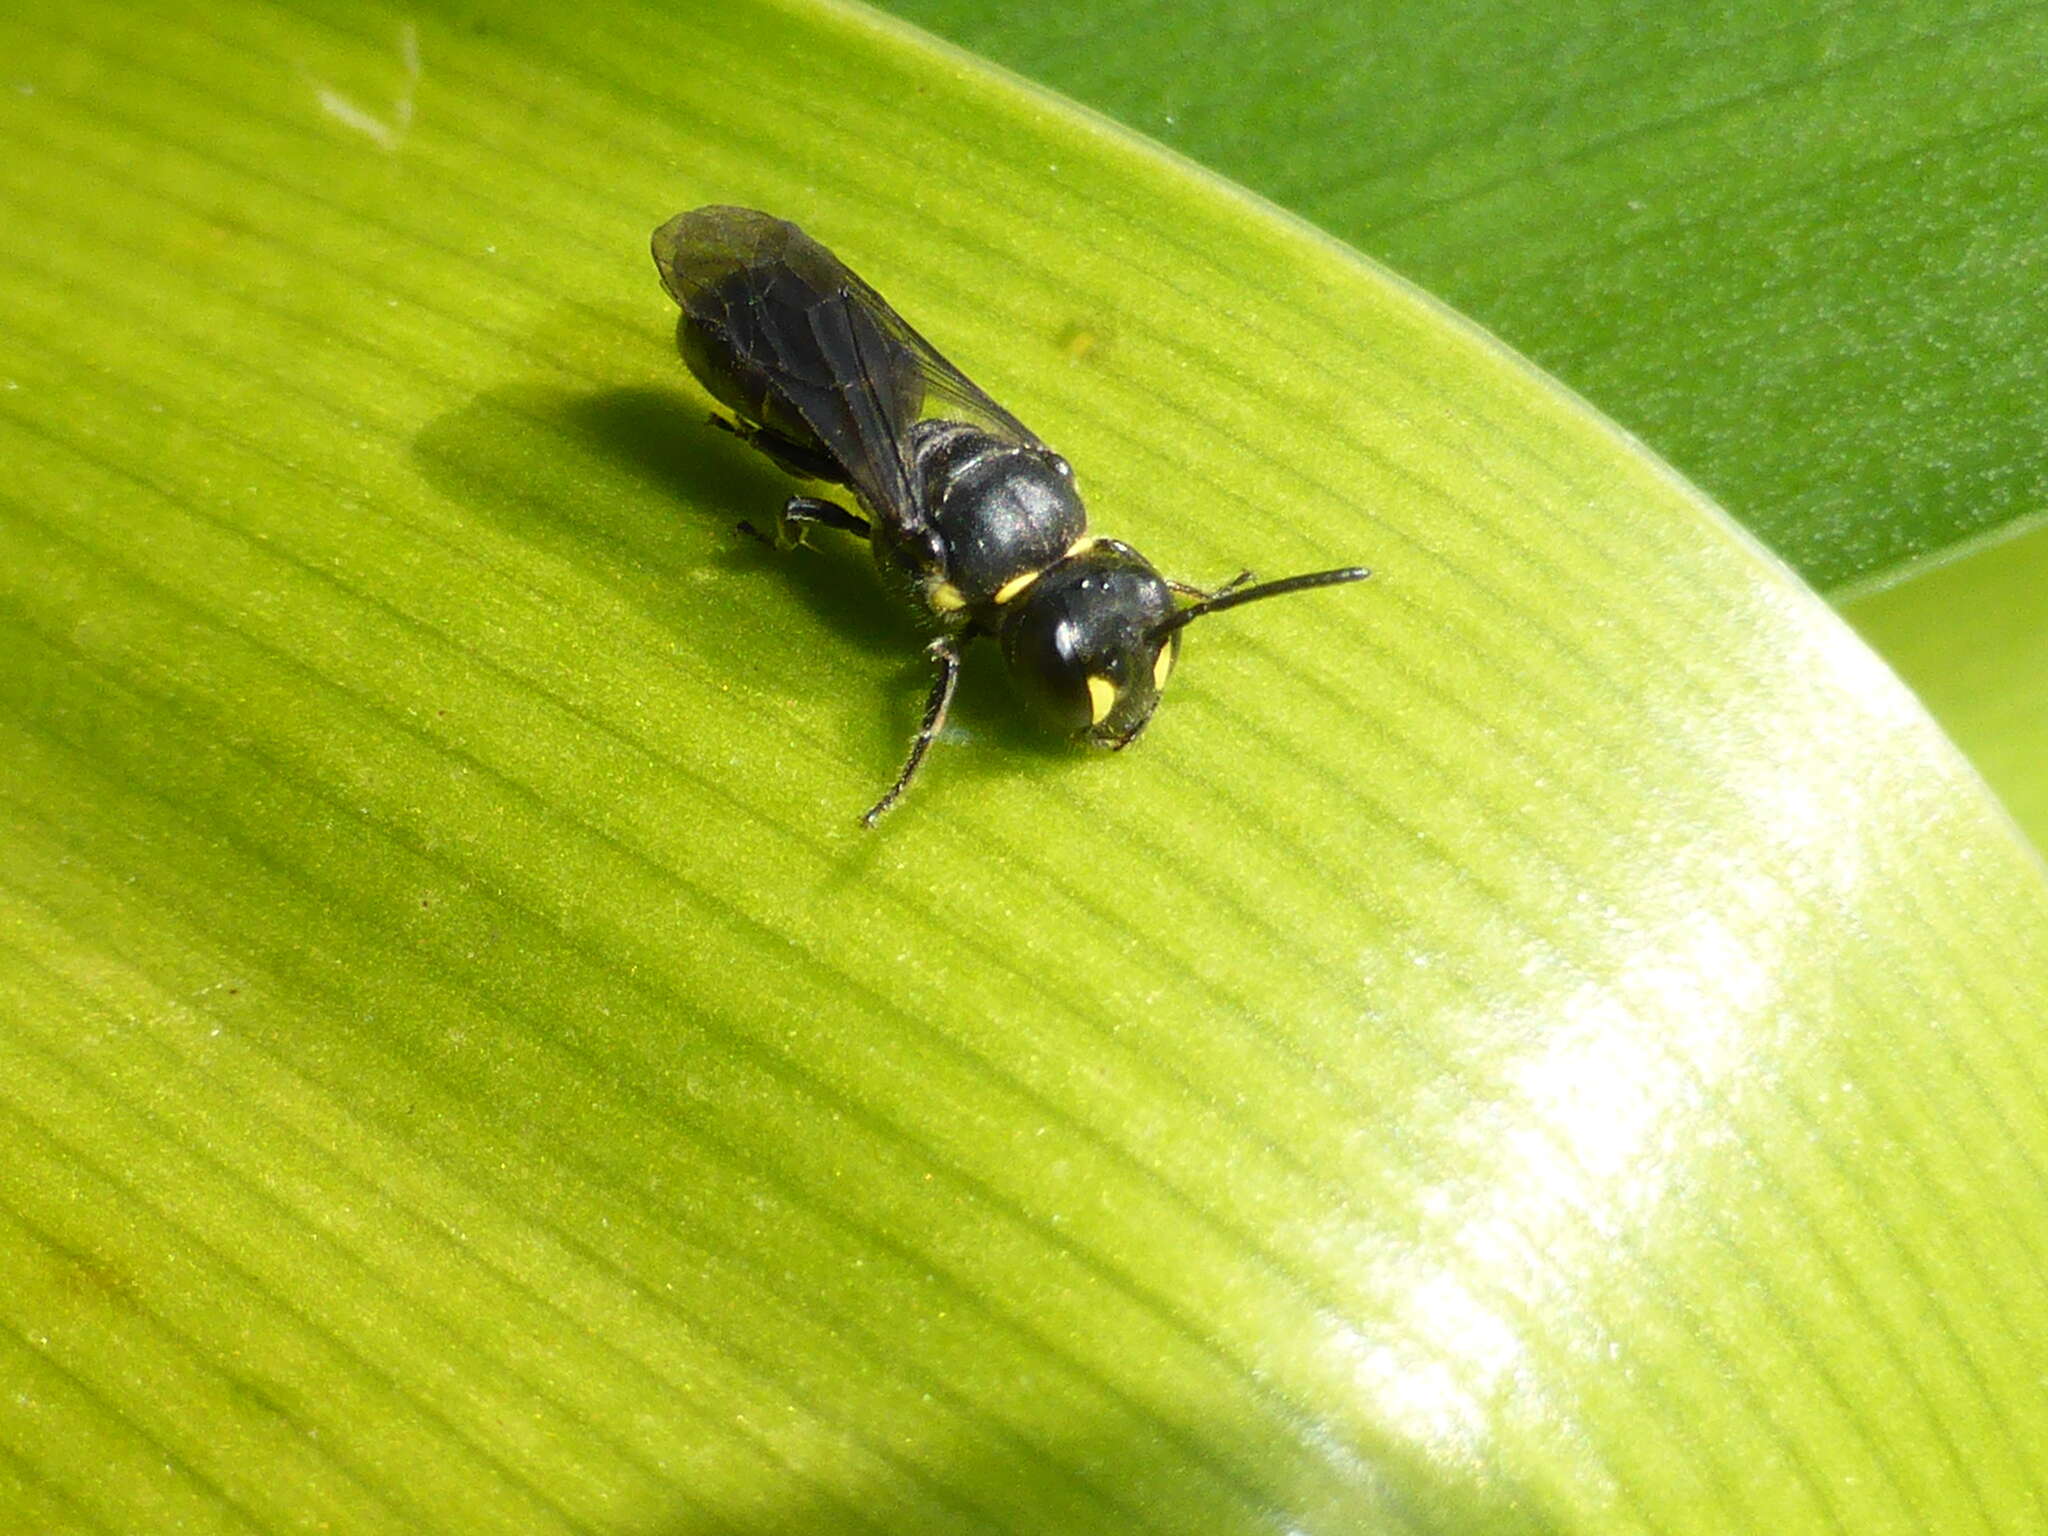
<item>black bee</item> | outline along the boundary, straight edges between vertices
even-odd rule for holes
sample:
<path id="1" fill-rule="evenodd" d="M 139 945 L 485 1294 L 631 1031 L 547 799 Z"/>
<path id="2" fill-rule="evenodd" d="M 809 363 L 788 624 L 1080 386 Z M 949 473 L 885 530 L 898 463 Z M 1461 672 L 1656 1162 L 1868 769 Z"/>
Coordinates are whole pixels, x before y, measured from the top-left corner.
<path id="1" fill-rule="evenodd" d="M 839 259 L 792 224 L 739 206 L 710 206 L 679 214 L 655 231 L 651 249 L 664 286 L 681 308 L 676 343 L 691 372 L 736 420 L 715 419 L 793 475 L 851 489 L 861 511 L 806 496 L 790 497 L 776 523 L 776 543 L 791 544 L 812 524 L 869 539 L 878 568 L 941 628 L 928 649 L 938 668 L 918 732 L 895 783 L 861 818 L 870 827 L 904 795 L 945 720 L 956 687 L 963 644 L 980 633 L 996 637 L 1020 686 L 1050 720 L 1087 743 L 1121 750 L 1143 732 L 1178 657 L 1182 630 L 1195 619 L 1242 603 L 1367 577 L 1365 568 L 1346 567 L 1254 585 L 1249 571 L 1213 592 L 1165 579 L 1128 544 L 1090 534 L 1071 466 L 956 369 Z"/>

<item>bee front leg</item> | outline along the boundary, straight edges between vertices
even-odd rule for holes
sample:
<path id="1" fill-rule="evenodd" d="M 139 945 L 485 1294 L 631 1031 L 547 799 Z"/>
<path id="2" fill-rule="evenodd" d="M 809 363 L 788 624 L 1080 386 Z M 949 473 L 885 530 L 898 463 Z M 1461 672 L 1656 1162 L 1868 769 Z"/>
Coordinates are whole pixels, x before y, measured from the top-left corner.
<path id="1" fill-rule="evenodd" d="M 861 818 L 863 826 L 872 829 L 880 818 L 898 802 L 916 775 L 931 745 L 943 728 L 957 685 L 961 663 L 960 640 L 953 636 L 943 636 L 931 642 L 927 652 L 937 664 L 938 670 L 928 697 L 922 723 L 905 762 L 893 785 Z"/>
<path id="2" fill-rule="evenodd" d="M 1203 601 L 1210 601 L 1227 595 L 1256 580 L 1252 570 L 1246 569 L 1216 589 L 1204 589 L 1168 578 L 1166 584 L 1175 594 Z"/>

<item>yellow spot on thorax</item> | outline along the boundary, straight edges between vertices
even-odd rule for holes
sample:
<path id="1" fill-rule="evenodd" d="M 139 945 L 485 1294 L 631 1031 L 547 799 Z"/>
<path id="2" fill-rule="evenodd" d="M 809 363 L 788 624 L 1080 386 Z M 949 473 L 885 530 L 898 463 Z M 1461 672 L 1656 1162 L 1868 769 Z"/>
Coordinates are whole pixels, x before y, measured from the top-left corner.
<path id="1" fill-rule="evenodd" d="M 1175 649 L 1170 636 L 1168 642 L 1162 646 L 1154 661 L 1153 676 L 1155 689 L 1162 691 L 1174 666 L 1175 656 Z"/>
<path id="2" fill-rule="evenodd" d="M 1031 586 L 1041 575 L 1042 571 L 1031 571 L 1018 576 L 1003 584 L 994 594 L 993 601 L 996 605 L 1006 604 Z"/>
<path id="3" fill-rule="evenodd" d="M 928 590 L 927 599 L 931 607 L 937 612 L 948 613 L 959 611 L 966 606 L 966 598 L 952 582 L 940 582 Z"/>

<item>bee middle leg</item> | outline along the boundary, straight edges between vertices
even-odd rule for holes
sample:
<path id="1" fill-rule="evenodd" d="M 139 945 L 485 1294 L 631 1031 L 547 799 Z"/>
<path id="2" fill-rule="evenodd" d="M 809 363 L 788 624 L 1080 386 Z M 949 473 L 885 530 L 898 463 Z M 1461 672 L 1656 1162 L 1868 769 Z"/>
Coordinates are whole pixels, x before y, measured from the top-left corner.
<path id="1" fill-rule="evenodd" d="M 742 521 L 737 526 L 740 531 L 778 548 L 793 548 L 803 542 L 803 530 L 811 525 L 848 533 L 864 540 L 870 538 L 871 528 L 866 519 L 831 501 L 794 495 L 785 504 L 775 523 L 773 534 L 765 533 L 750 522 Z"/>

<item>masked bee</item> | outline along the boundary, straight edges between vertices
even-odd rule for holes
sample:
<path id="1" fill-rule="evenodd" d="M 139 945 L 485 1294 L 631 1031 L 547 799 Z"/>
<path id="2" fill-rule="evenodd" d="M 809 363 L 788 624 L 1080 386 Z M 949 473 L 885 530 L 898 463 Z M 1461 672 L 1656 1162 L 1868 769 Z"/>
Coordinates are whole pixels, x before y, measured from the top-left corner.
<path id="1" fill-rule="evenodd" d="M 1091 534 L 1071 465 L 955 368 L 838 258 L 791 223 L 739 206 L 709 206 L 677 215 L 655 231 L 651 248 L 663 285 L 680 307 L 677 346 L 694 376 L 735 418 L 715 419 L 795 476 L 850 489 L 859 511 L 809 496 L 791 496 L 776 522 L 777 543 L 793 542 L 811 525 L 867 539 L 879 568 L 940 630 L 928 649 L 937 669 L 918 731 L 896 780 L 861 819 L 871 828 L 906 792 L 945 722 L 967 641 L 984 633 L 996 639 L 1021 690 L 1050 722 L 1085 742 L 1118 751 L 1141 735 L 1176 664 L 1185 628 L 1194 620 L 1247 602 L 1364 579 L 1369 571 L 1350 566 L 1254 584 L 1249 571 L 1215 591 L 1169 581 L 1127 543 Z"/>

